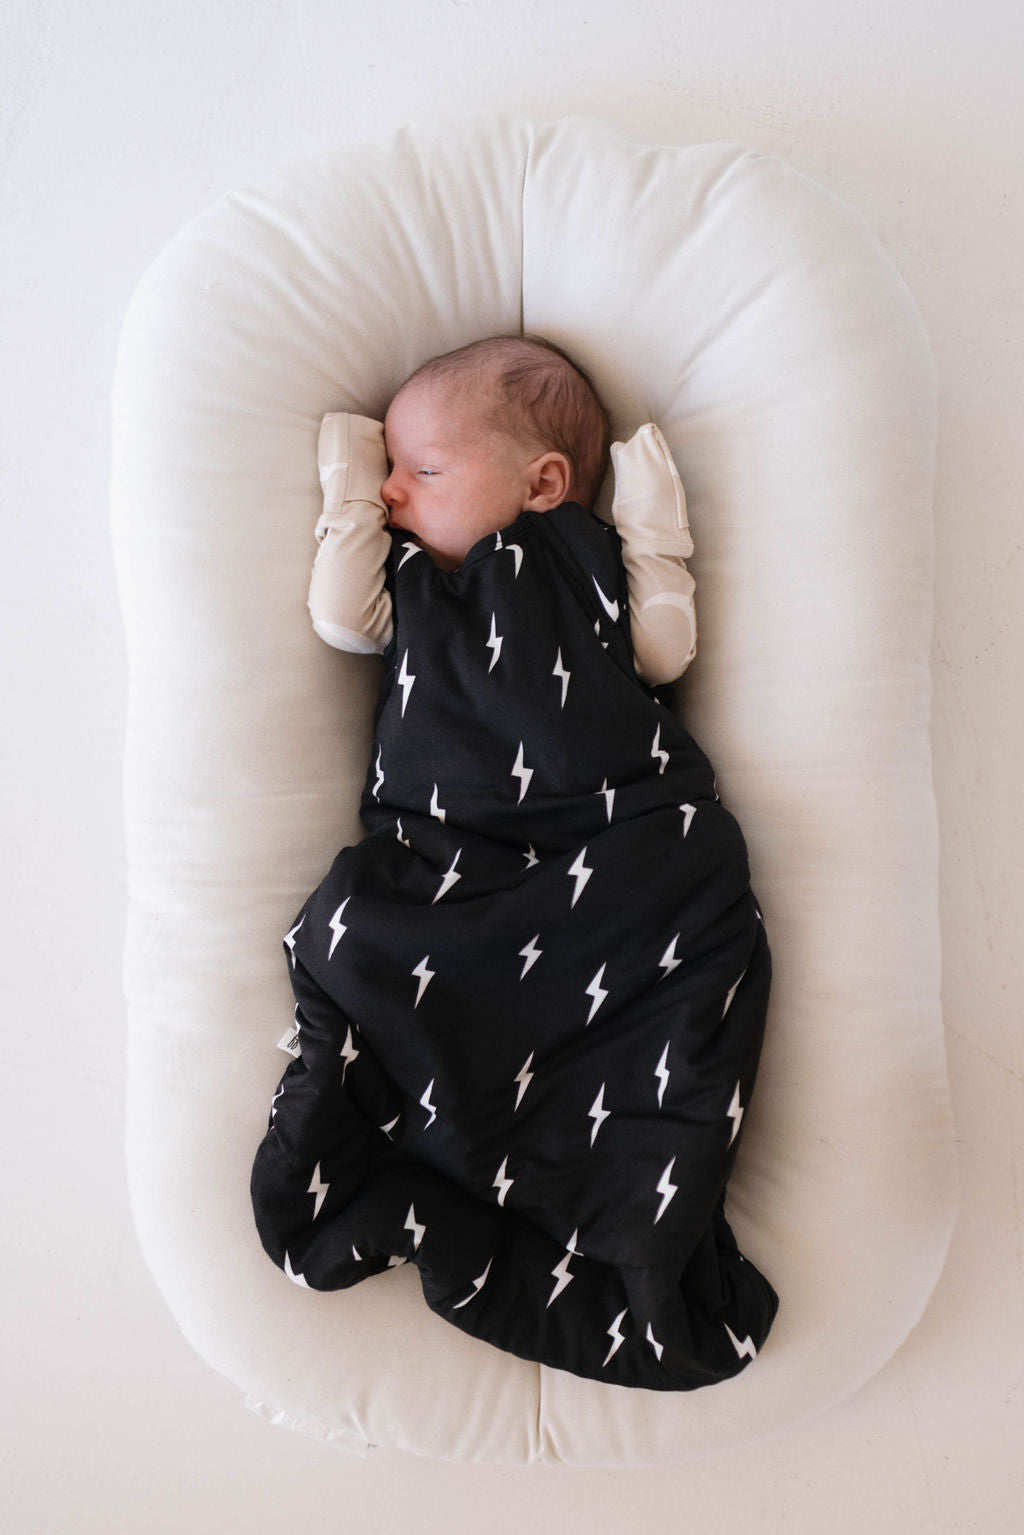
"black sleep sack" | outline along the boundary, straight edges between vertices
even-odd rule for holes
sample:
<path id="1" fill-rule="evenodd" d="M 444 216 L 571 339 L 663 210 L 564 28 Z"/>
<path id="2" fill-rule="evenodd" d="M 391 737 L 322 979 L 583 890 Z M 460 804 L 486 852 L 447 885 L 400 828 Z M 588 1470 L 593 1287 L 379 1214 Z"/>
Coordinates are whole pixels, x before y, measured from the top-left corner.
<path id="1" fill-rule="evenodd" d="M 368 836 L 340 852 L 284 939 L 301 1050 L 279 1085 L 251 1178 L 256 1223 L 266 1251 L 296 1284 L 343 1289 L 406 1260 L 417 1265 L 428 1306 L 465 1332 L 516 1355 L 601 1381 L 653 1389 L 690 1389 L 734 1375 L 757 1355 L 778 1307 L 772 1286 L 738 1251 L 724 1213 L 724 1196 L 754 1084 L 769 992 L 770 954 L 739 826 L 718 800 L 711 765 L 671 711 L 635 676 L 624 574 L 616 531 L 571 502 L 543 515 L 530 512 L 474 545 L 458 572 L 443 573 L 417 544 L 395 531 L 388 570 L 395 620 L 361 811 Z"/>

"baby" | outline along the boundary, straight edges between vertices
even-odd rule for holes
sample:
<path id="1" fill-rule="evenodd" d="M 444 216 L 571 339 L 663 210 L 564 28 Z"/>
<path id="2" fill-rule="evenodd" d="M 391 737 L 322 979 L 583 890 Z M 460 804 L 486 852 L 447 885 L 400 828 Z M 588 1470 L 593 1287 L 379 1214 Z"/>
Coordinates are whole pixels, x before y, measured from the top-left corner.
<path id="1" fill-rule="evenodd" d="M 359 416 L 327 415 L 320 436 L 320 465 L 326 505 L 315 530 L 319 545 L 308 601 L 315 629 L 330 644 L 353 652 L 384 651 L 391 638 L 391 601 L 384 583 L 390 543 L 384 526 L 411 533 L 443 571 L 457 570 L 475 542 L 510 525 L 522 511 L 545 512 L 568 501 L 591 507 L 607 467 L 609 430 L 606 413 L 590 382 L 557 347 L 538 338 L 495 337 L 424 363 L 399 389 L 383 425 Z M 648 424 L 627 444 L 612 445 L 617 492 L 612 510 L 628 579 L 632 641 L 638 675 L 652 685 L 678 678 L 696 653 L 695 587 L 684 561 L 693 552 L 681 482 L 660 431 Z"/>
<path id="2" fill-rule="evenodd" d="M 608 460 L 608 419 L 589 380 L 560 350 L 537 338 L 495 337 L 424 364 L 398 391 L 382 425 L 361 416 L 328 415 L 319 442 L 325 501 L 308 604 L 318 633 L 332 645 L 386 659 L 361 814 L 368 836 L 340 853 L 285 938 L 301 1052 L 281 1081 L 251 1180 L 257 1225 L 268 1253 L 297 1285 L 341 1289 L 408 1259 L 417 1265 L 427 1304 L 463 1330 L 515 1354 L 596 1379 L 653 1389 L 689 1389 L 734 1375 L 754 1358 L 778 1306 L 772 1287 L 739 1253 L 724 1214 L 725 1189 L 757 1070 L 771 967 L 740 828 L 718 800 L 710 763 L 655 691 L 693 658 L 696 633 L 685 500 L 670 453 L 653 425 L 612 446 L 614 528 L 590 512 Z"/>

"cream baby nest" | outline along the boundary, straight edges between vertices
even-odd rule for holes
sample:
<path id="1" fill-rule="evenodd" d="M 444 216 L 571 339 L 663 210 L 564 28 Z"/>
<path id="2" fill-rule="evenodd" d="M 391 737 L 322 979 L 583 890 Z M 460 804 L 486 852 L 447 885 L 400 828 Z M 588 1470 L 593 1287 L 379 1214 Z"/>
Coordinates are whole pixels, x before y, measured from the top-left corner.
<path id="1" fill-rule="evenodd" d="M 937 842 L 928 732 L 934 377 L 926 337 L 903 283 L 856 212 L 780 162 L 728 144 L 649 148 L 586 118 L 543 123 L 489 116 L 408 128 L 384 145 L 358 145 L 295 167 L 269 187 L 231 194 L 187 226 L 148 270 L 131 303 L 120 344 L 114 400 L 113 529 L 130 658 L 126 782 L 131 896 L 126 961 L 130 1054 L 127 1145 L 133 1209 L 145 1256 L 189 1342 L 267 1417 L 360 1453 L 376 1443 L 458 1460 L 626 1465 L 669 1463 L 765 1435 L 837 1402 L 881 1368 L 919 1318 L 944 1260 L 955 1207 L 955 1168 L 938 995 Z M 775 980 L 759 1080 L 726 1207 L 739 1243 L 780 1293 L 780 1312 L 760 1357 L 736 1379 L 690 1393 L 631 1392 L 525 1362 L 461 1334 L 426 1308 L 414 1268 L 397 1268 L 349 1291 L 321 1294 L 292 1286 L 261 1250 L 250 1210 L 248 1176 L 285 1058 L 275 1049 L 293 1014 L 280 940 L 340 845 L 356 840 L 379 663 L 329 650 L 312 632 L 305 604 L 318 510 L 317 435 L 325 411 L 381 416 L 397 384 L 423 359 L 482 336 L 524 329 L 562 343 L 592 374 L 622 438 L 648 419 L 660 423 L 687 487 L 700 632 L 698 656 L 677 692 L 684 718 L 716 767 L 720 795 L 742 823 L 773 949 Z"/>

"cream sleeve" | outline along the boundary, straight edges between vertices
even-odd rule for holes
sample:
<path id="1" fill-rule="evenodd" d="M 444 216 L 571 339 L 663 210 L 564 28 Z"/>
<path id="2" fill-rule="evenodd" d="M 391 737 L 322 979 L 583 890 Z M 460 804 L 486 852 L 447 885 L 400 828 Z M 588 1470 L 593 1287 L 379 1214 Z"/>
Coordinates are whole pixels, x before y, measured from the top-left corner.
<path id="1" fill-rule="evenodd" d="M 615 480 L 612 514 L 622 542 L 622 554 L 628 582 L 632 641 L 637 672 L 644 681 L 655 686 L 675 680 L 696 655 L 696 617 L 693 599 L 695 584 L 685 564 L 694 548 L 688 525 L 684 490 L 670 452 L 658 427 L 650 423 L 641 427 L 627 443 L 613 443 L 611 451 Z"/>
<path id="2" fill-rule="evenodd" d="M 333 647 L 360 654 L 383 653 L 393 634 L 391 597 L 385 586 L 385 567 L 390 548 L 386 511 L 380 491 L 389 471 L 381 422 L 341 412 L 325 415 L 319 435 L 318 460 L 325 505 L 314 530 L 318 546 L 309 587 L 308 606 L 316 633 Z"/>

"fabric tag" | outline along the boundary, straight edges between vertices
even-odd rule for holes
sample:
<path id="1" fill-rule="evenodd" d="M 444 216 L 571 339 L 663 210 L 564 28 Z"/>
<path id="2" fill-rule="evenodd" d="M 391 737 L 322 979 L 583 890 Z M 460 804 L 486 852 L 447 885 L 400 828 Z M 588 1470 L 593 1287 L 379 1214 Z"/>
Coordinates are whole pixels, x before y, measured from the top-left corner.
<path id="1" fill-rule="evenodd" d="M 299 1058 L 301 1054 L 300 1038 L 298 1029 L 289 1029 L 277 1043 L 277 1048 L 295 1058 Z"/>

